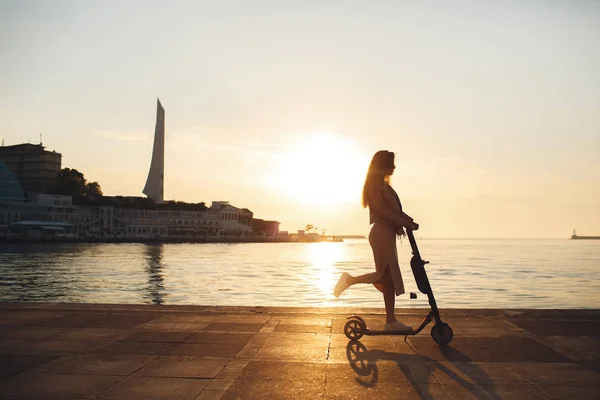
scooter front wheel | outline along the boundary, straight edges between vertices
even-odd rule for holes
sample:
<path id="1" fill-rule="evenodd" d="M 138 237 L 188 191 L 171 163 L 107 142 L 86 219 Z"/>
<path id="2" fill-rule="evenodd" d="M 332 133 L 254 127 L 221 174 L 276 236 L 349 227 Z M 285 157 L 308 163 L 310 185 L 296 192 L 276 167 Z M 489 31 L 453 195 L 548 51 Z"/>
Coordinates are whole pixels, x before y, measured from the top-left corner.
<path id="1" fill-rule="evenodd" d="M 431 335 L 434 341 L 440 345 L 447 345 L 453 338 L 453 332 L 451 328 L 448 324 L 444 323 L 440 324 L 438 323 L 432 327 L 431 331 Z"/>
<path id="2" fill-rule="evenodd" d="M 348 339 L 353 340 L 358 340 L 365 334 L 366 328 L 365 323 L 358 319 L 351 319 L 345 324 L 344 328 L 344 332 Z"/>

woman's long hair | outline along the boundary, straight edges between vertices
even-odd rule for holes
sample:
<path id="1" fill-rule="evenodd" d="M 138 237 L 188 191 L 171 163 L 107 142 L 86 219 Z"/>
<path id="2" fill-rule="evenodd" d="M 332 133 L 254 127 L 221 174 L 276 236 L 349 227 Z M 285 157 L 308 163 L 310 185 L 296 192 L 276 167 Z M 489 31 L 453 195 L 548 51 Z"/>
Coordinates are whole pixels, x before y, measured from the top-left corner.
<path id="1" fill-rule="evenodd" d="M 382 150 L 375 153 L 370 163 L 363 188 L 362 197 L 362 204 L 365 209 L 369 204 L 368 187 L 372 184 L 380 181 L 383 182 L 390 183 L 390 176 L 389 172 L 394 166 L 394 161 L 395 157 L 394 153 L 386 150 Z"/>

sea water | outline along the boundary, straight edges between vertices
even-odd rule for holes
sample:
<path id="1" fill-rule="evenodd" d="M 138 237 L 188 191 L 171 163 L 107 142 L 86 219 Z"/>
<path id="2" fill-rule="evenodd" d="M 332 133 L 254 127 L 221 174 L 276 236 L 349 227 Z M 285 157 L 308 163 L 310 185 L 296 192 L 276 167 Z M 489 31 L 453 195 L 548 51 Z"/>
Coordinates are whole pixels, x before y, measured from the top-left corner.
<path id="1" fill-rule="evenodd" d="M 382 295 L 372 285 L 355 285 L 337 299 L 331 294 L 340 274 L 345 271 L 353 275 L 372 272 L 374 268 L 371 249 L 366 239 L 354 239 L 336 243 L 143 244 L 0 244 L 0 301 L 32 301 L 98 303 L 222 305 L 235 306 L 383 307 Z M 417 242 L 423 259 L 430 261 L 426 268 L 438 305 L 447 308 L 600 308 L 600 241 L 546 240 L 514 240 L 421 239 Z M 406 240 L 398 243 L 400 264 L 407 292 L 418 292 L 409 264 L 410 246 Z M 428 307 L 426 295 L 421 295 L 414 301 L 406 294 L 397 298 L 397 307 Z"/>

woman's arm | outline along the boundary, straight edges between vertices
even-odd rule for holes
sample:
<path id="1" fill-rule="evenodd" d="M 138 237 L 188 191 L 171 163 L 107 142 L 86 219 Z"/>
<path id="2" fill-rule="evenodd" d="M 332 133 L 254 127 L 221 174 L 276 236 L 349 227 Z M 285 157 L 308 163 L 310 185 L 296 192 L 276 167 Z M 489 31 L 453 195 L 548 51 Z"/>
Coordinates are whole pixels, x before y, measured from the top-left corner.
<path id="1" fill-rule="evenodd" d="M 381 186 L 374 184 L 368 188 L 369 206 L 375 213 L 381 216 L 390 223 L 391 223 L 394 228 L 404 227 L 405 226 L 410 227 L 412 224 L 412 219 L 405 219 L 406 214 L 403 213 L 400 215 L 394 212 L 385 204 L 381 195 Z"/>
<path id="2" fill-rule="evenodd" d="M 413 218 L 403 212 L 402 213 L 402 218 L 403 218 L 408 221 L 408 225 L 404 225 L 408 228 L 412 230 L 418 230 L 419 228 L 419 224 L 415 222 Z"/>
<path id="3" fill-rule="evenodd" d="M 415 220 L 407 214 L 403 212 L 402 211 L 402 215 L 401 217 L 407 221 L 409 222 L 413 222 Z"/>

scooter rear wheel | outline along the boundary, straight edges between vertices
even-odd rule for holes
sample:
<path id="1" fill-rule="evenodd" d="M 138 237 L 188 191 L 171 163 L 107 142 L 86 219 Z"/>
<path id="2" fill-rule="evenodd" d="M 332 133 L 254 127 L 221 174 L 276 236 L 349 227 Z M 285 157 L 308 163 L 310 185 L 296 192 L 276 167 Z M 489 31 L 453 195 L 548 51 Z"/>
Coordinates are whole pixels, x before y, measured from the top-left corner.
<path id="1" fill-rule="evenodd" d="M 366 327 L 362 321 L 358 319 L 351 319 L 345 324 L 344 328 L 344 332 L 348 339 L 353 340 L 359 340 L 364 334 L 366 330 Z"/>
<path id="2" fill-rule="evenodd" d="M 431 335 L 434 341 L 440 345 L 447 345 L 453 338 L 453 332 L 450 326 L 445 323 L 437 324 L 432 327 L 431 331 Z"/>

